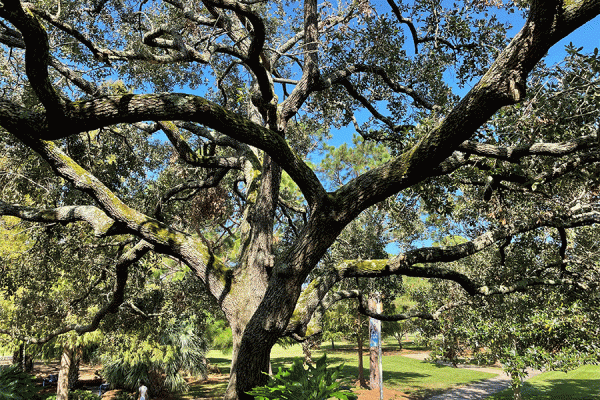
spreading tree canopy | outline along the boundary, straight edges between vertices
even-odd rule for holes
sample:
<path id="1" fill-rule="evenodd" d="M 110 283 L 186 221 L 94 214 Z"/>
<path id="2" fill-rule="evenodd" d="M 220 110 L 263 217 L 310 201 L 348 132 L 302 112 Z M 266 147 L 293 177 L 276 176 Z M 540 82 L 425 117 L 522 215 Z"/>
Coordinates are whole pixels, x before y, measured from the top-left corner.
<path id="1" fill-rule="evenodd" d="M 234 347 L 227 399 L 249 398 L 246 392 L 265 382 L 271 346 L 282 336 L 305 337 L 312 317 L 339 299 L 360 296 L 358 290 L 332 291 L 345 278 L 403 275 L 440 278 L 458 283 L 469 296 L 492 296 L 542 285 L 566 287 L 573 291 L 592 290 L 597 282 L 597 264 L 584 255 L 596 252 L 581 229 L 593 229 L 600 220 L 598 205 L 598 76 L 600 69 L 597 55 L 582 55 L 573 47 L 567 60 L 553 68 L 541 61 L 551 47 L 600 13 L 600 0 L 469 0 L 449 2 L 439 0 L 304 2 L 225 0 L 68 0 L 26 2 L 3 0 L 0 6 L 1 79 L 0 114 L 3 189 L 0 193 L 0 214 L 19 218 L 27 229 L 55 224 L 87 229 L 85 242 L 114 240 L 124 245 L 113 266 L 115 283 L 104 305 L 82 322 L 66 322 L 51 334 L 94 330 L 103 316 L 116 310 L 126 297 L 128 268 L 151 251 L 189 265 L 219 305 L 231 325 Z M 384 220 L 396 228 L 399 255 L 388 259 L 320 263 L 345 227 L 374 205 L 389 214 Z M 364 140 L 383 143 L 388 151 L 355 174 L 343 168 L 329 181 L 307 160 L 338 127 L 355 132 Z M 510 270 L 506 249 L 521 235 L 533 235 L 551 254 Z M 445 264 L 486 250 L 498 255 L 498 276 L 469 274 Z M 433 232 L 467 238 L 463 243 L 428 247 Z M 445 307 L 434 312 L 410 311 L 393 318 L 437 318 Z M 470 90 L 462 97 L 454 93 L 460 87 Z M 509 29 L 512 20 L 520 30 Z"/>

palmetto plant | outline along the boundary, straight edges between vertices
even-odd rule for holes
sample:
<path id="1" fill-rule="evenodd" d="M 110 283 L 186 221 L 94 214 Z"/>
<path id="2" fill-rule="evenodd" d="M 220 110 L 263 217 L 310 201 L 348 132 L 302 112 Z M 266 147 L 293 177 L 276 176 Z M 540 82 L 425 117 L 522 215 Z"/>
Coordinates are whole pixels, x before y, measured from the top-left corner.
<path id="1" fill-rule="evenodd" d="M 205 368 L 204 357 L 207 348 L 205 340 L 196 334 L 194 324 L 186 321 L 177 321 L 161 330 L 156 338 L 137 336 L 124 336 L 119 338 L 119 344 L 116 349 L 103 356 L 103 374 L 106 380 L 115 386 L 135 391 L 142 381 L 148 386 L 150 395 L 154 396 L 167 392 L 182 392 L 187 390 L 187 385 L 182 375 L 183 372 L 198 373 L 203 373 Z"/>
<path id="2" fill-rule="evenodd" d="M 29 374 L 22 371 L 20 365 L 14 365 L 3 368 L 0 368 L 0 400 L 28 400 L 35 399 L 37 395 L 38 389 L 35 384 L 33 377 Z"/>

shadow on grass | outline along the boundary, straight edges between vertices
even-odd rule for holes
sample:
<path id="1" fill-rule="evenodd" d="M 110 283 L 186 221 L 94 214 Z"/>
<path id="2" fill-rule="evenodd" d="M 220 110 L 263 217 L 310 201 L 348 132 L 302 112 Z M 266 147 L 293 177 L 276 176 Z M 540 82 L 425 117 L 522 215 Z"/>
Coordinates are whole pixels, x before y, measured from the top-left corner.
<path id="1" fill-rule="evenodd" d="M 224 394 L 227 387 L 228 380 L 226 379 L 212 381 L 210 380 L 195 384 L 190 385 L 188 393 L 179 398 L 188 399 L 193 399 L 218 398 L 222 398 Z"/>
<path id="2" fill-rule="evenodd" d="M 217 365 L 219 369 L 221 374 L 225 374 L 228 375 L 230 374 L 231 360 L 232 359 L 226 358 L 209 357 L 210 364 Z"/>
<path id="3" fill-rule="evenodd" d="M 411 372 L 396 372 L 384 371 L 384 377 L 386 381 L 394 380 L 400 382 L 410 382 L 429 375 L 419 373 Z M 346 378 L 353 377 L 351 378 L 357 379 L 359 371 L 357 366 L 348 365 L 344 365 L 342 369 L 342 375 Z M 368 366 L 363 371 L 367 379 L 368 378 L 369 372 Z"/>
<path id="4" fill-rule="evenodd" d="M 329 353 L 357 353 L 357 344 L 336 344 L 334 348 L 332 348 L 331 344 L 326 344 L 324 343 L 320 345 L 320 349 Z M 404 350 L 417 351 L 427 351 L 430 349 L 424 346 L 420 346 L 412 342 L 404 342 L 402 349 L 396 344 L 387 344 L 382 347 L 382 352 L 395 352 Z M 369 353 L 369 347 L 368 342 L 363 346 L 365 353 Z"/>
<path id="5" fill-rule="evenodd" d="M 552 379 L 543 385 L 527 382 L 524 383 L 521 391 L 523 399 L 550 400 L 596 400 L 600 399 L 600 379 L 591 380 L 583 379 Z M 513 398 L 512 389 L 507 389 L 491 397 L 491 399 L 498 400 L 507 400 Z"/>
<path id="6" fill-rule="evenodd" d="M 358 379 L 359 369 L 354 360 L 349 361 L 347 357 L 340 356 L 336 356 L 335 353 L 327 352 L 327 358 L 328 364 L 332 366 L 338 365 L 344 363 L 341 373 L 341 377 L 345 385 L 353 385 Z M 431 374 L 407 371 L 392 371 L 386 370 L 384 373 L 384 378 L 386 382 L 410 385 L 411 382 L 417 382 L 422 379 L 433 376 Z M 275 373 L 279 367 L 285 368 L 292 364 L 295 357 L 279 357 L 272 359 L 272 367 Z M 366 362 L 363 371 L 365 379 L 369 380 L 369 366 Z M 312 359 L 316 360 L 317 356 Z"/>

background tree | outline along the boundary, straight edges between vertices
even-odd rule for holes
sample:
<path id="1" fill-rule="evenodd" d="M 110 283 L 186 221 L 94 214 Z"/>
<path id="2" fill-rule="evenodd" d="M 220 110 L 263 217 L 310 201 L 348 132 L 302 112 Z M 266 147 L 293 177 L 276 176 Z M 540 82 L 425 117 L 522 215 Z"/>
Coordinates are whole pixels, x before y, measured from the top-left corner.
<path id="1" fill-rule="evenodd" d="M 219 305 L 232 328 L 233 359 L 226 399 L 248 398 L 247 391 L 265 383 L 271 347 L 283 336 L 304 337 L 315 310 L 344 296 L 332 290 L 341 280 L 396 275 L 435 277 L 457 282 L 471 297 L 507 293 L 539 285 L 559 285 L 585 291 L 594 286 L 594 265 L 567 258 L 544 274 L 532 269 L 506 269 L 509 285 L 500 286 L 436 262 L 452 262 L 485 250 L 502 252 L 508 238 L 529 233 L 546 243 L 548 227 L 562 232 L 599 223 L 596 192 L 598 149 L 595 97 L 588 97 L 581 107 L 565 99 L 576 93 L 578 100 L 595 91 L 596 81 L 583 73 L 597 58 L 577 58 L 547 87 L 555 105 L 571 104 L 575 114 L 552 114 L 552 108 L 538 106 L 536 91 L 527 91 L 544 73 L 540 61 L 553 45 L 600 13 L 600 1 L 461 1 L 447 8 L 444 2 L 419 0 L 409 3 L 372 4 L 365 1 L 332 4 L 306 0 L 299 8 L 276 2 L 249 3 L 232 0 L 178 1 L 68 1 L 34 4 L 5 0 L 0 7 L 3 76 L 0 109 L 3 149 L 33 160 L 48 174 L 33 177 L 33 183 L 46 176 L 56 184 L 49 189 L 50 196 L 35 196 L 30 203 L 21 201 L 29 189 L 3 192 L 0 213 L 38 224 L 88 225 L 97 241 L 117 241 L 128 265 L 150 251 L 187 263 Z M 409 231 L 398 255 L 388 260 L 348 260 L 321 274 L 311 274 L 346 227 L 366 210 L 388 198 L 419 205 L 444 233 L 467 237 L 467 242 L 438 249 L 419 245 Z M 305 158 L 331 127 L 343 127 L 355 122 L 355 131 L 370 140 L 386 141 L 391 152 L 388 161 L 334 187 L 323 184 Z M 522 29 L 509 39 L 505 17 L 513 11 L 523 12 Z M 459 100 L 445 78 L 473 87 Z M 109 309 L 123 303 L 125 285 L 116 285 Z M 393 318 L 435 318 L 440 314 L 414 311 Z M 53 332 L 85 331 L 81 325 L 67 323 Z M 561 252 L 563 241 L 551 243 Z M 456 206 L 462 213 L 449 218 Z M 577 173 L 589 179 L 571 180 Z M 412 218 L 406 226 L 418 226 Z"/>
<path id="2" fill-rule="evenodd" d="M 187 391 L 187 384 L 184 379 L 187 374 L 206 374 L 205 354 L 208 348 L 210 338 L 207 334 L 209 321 L 207 317 L 215 307 L 197 280 L 186 267 L 172 260 L 159 258 L 160 262 L 150 265 L 150 274 L 130 283 L 137 286 L 137 293 L 125 302 L 120 312 L 105 317 L 101 325 L 102 339 L 95 352 L 96 358 L 103 366 L 102 377 L 113 386 L 135 391 L 143 380 L 149 389 L 150 395 L 155 397 L 166 396 L 170 393 L 179 393 Z"/>

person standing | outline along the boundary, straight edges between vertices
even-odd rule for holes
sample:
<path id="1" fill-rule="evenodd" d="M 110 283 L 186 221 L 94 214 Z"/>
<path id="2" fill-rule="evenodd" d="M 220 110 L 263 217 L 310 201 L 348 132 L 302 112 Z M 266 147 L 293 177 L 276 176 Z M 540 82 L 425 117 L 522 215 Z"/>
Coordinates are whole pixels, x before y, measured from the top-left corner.
<path id="1" fill-rule="evenodd" d="M 141 382 L 140 383 L 139 392 L 139 396 L 138 400 L 149 400 L 147 393 L 148 388 L 145 386 L 143 381 Z"/>

